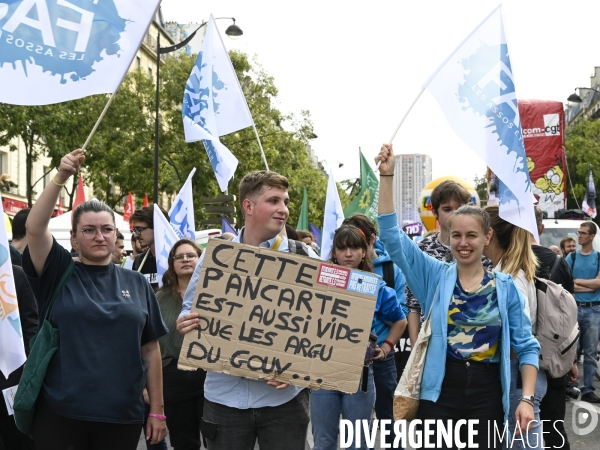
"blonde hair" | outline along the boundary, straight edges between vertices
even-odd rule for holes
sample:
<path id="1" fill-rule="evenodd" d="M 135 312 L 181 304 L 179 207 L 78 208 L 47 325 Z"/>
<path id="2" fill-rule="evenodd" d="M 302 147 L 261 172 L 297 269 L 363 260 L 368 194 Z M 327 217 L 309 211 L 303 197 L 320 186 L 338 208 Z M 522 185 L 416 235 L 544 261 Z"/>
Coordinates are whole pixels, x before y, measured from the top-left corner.
<path id="1" fill-rule="evenodd" d="M 499 217 L 499 207 L 496 205 L 484 207 L 484 209 L 489 215 L 491 222 L 491 227 L 494 231 L 494 237 L 499 246 L 504 251 L 501 258 L 502 266 L 502 272 L 516 277 L 522 268 L 528 281 L 533 281 L 538 265 L 538 261 L 531 248 L 531 233 L 524 229 L 514 225 Z"/>

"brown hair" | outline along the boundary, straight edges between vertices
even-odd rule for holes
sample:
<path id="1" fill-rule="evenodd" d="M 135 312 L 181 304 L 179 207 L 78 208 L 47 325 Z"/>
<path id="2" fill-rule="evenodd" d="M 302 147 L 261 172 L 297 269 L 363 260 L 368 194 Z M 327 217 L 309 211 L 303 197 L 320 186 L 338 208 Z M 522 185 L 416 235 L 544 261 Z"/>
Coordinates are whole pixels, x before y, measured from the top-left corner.
<path id="1" fill-rule="evenodd" d="M 514 225 L 499 217 L 499 208 L 496 204 L 492 206 L 486 206 L 485 211 L 488 213 L 491 220 L 491 226 L 494 231 L 494 237 L 499 246 L 504 251 L 501 258 L 502 266 L 502 272 L 516 277 L 522 268 L 528 281 L 533 281 L 538 263 L 537 259 L 531 248 L 531 233 L 524 229 Z"/>
<path id="2" fill-rule="evenodd" d="M 349 225 L 354 226 L 361 230 L 366 236 L 368 245 L 370 242 L 372 234 L 373 235 L 377 236 L 377 230 L 375 225 L 365 214 L 357 213 L 347 218 L 343 221 L 342 226 L 346 226 Z"/>
<path id="3" fill-rule="evenodd" d="M 171 249 L 168 256 L 168 268 L 163 275 L 162 281 L 163 285 L 161 289 L 173 289 L 177 286 L 178 282 L 178 278 L 176 273 L 174 269 L 174 258 L 177 248 L 185 244 L 192 246 L 200 258 L 200 256 L 202 253 L 202 249 L 193 241 L 191 239 L 183 238 L 175 243 Z"/>
<path id="4" fill-rule="evenodd" d="M 469 203 L 471 196 L 467 189 L 457 182 L 450 180 L 444 181 L 434 188 L 431 194 L 431 200 L 432 210 L 437 216 L 437 211 L 441 204 L 451 200 L 453 200 L 462 205 Z"/>
<path id="5" fill-rule="evenodd" d="M 154 206 L 157 206 L 169 223 L 171 221 L 167 212 L 164 208 L 159 205 L 150 205 L 136 210 L 130 217 L 129 222 L 133 224 L 133 221 L 142 222 L 146 223 L 149 228 L 154 229 Z"/>
<path id="6" fill-rule="evenodd" d="M 337 264 L 337 261 L 334 256 L 334 249 L 341 250 L 348 248 L 352 248 L 355 249 L 360 248 L 365 251 L 365 256 L 359 265 L 358 269 L 369 272 L 373 272 L 373 264 L 368 253 L 368 246 L 364 234 L 358 228 L 351 225 L 347 225 L 339 228 L 335 231 L 331 254 L 329 258 L 333 263 Z"/>
<path id="7" fill-rule="evenodd" d="M 477 206 L 471 205 L 464 205 L 459 208 L 453 212 L 448 221 L 449 228 L 451 228 L 453 220 L 458 216 L 465 215 L 471 216 L 475 218 L 479 221 L 483 231 L 486 236 L 491 228 L 491 222 L 489 214 L 484 210 Z"/>
<path id="8" fill-rule="evenodd" d="M 244 199 L 249 199 L 254 203 L 256 203 L 257 199 L 263 192 L 265 187 L 273 187 L 285 190 L 289 190 L 289 183 L 286 177 L 276 172 L 263 170 L 252 172 L 244 176 L 240 183 L 239 187 L 240 205 L 243 205 Z M 242 211 L 244 211 L 243 206 L 242 207 Z"/>
<path id="9" fill-rule="evenodd" d="M 73 232 L 76 232 L 82 215 L 85 213 L 90 212 L 99 213 L 106 212 L 110 214 L 112 218 L 113 225 L 115 225 L 115 218 L 113 210 L 106 204 L 94 198 L 90 200 L 86 201 L 75 208 L 72 213 L 72 228 Z"/>

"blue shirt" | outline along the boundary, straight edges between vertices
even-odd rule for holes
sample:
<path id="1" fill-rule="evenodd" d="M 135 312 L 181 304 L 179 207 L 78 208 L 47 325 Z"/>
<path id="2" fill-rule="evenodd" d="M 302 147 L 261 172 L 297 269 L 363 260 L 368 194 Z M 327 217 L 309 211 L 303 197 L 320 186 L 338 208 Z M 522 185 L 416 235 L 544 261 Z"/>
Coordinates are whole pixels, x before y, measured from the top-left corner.
<path id="1" fill-rule="evenodd" d="M 597 277 L 600 271 L 598 257 L 598 253 L 595 249 L 588 255 L 583 255 L 578 249 L 576 252 L 575 262 L 573 263 L 572 252 L 565 258 L 567 263 L 572 270 L 573 278 L 576 279 L 593 279 Z M 575 292 L 575 298 L 577 302 L 600 302 L 600 289 L 593 292 Z"/>
<path id="2" fill-rule="evenodd" d="M 289 385 L 286 389 L 278 390 L 272 386 L 267 385 L 264 380 L 256 380 L 233 376 L 223 373 L 208 371 L 204 387 L 204 395 L 206 399 L 212 402 L 239 409 L 246 409 L 279 406 L 293 399 L 303 388 Z M 190 312 L 199 279 L 199 277 L 205 254 L 203 253 L 196 267 L 184 296 L 180 317 Z M 288 239 L 283 237 L 277 251 L 289 252 Z M 274 236 L 273 238 L 260 244 L 264 248 L 272 248 L 278 236 Z M 242 243 L 244 228 L 239 235 L 232 240 L 232 242 Z M 309 249 L 309 257 L 318 258 L 315 252 Z"/>

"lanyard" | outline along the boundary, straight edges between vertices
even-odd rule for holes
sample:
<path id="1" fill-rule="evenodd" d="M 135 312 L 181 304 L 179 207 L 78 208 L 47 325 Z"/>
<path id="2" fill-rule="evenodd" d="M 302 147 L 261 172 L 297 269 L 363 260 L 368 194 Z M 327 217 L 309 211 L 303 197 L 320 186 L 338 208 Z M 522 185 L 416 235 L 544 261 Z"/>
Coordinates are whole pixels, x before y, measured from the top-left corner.
<path id="1" fill-rule="evenodd" d="M 278 235 L 271 249 L 277 251 L 282 241 L 282 237 Z"/>

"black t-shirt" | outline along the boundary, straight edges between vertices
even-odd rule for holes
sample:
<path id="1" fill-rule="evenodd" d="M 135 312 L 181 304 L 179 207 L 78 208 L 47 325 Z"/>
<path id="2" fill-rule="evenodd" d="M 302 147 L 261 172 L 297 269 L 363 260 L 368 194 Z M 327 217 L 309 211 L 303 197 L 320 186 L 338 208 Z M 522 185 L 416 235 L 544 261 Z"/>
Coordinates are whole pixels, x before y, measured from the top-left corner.
<path id="1" fill-rule="evenodd" d="M 142 392 L 146 382 L 146 367 L 142 358 L 141 347 L 167 333 L 154 293 L 145 279 L 141 274 L 110 264 L 106 266 L 94 266 L 76 262 L 72 274 L 54 304 L 51 322 L 60 331 L 60 346 L 50 363 L 44 381 L 42 391 L 45 398 L 55 412 L 66 417 L 80 420 L 126 424 L 142 423 L 144 414 Z M 41 318 L 44 314 L 55 288 L 72 258 L 69 252 L 54 240 L 40 277 L 34 270 L 28 247 L 23 255 L 23 268 L 28 276 L 37 301 Z"/>
<path id="2" fill-rule="evenodd" d="M 549 273 L 552 266 L 556 260 L 557 256 L 553 251 L 546 247 L 539 245 L 532 245 L 532 249 L 539 262 L 538 268 L 536 272 L 536 276 L 541 278 L 550 279 Z M 566 290 L 572 294 L 574 294 L 574 282 L 571 270 L 566 261 L 562 257 L 558 267 L 555 271 L 555 273 L 551 280 L 552 281 L 563 286 Z"/>
<path id="3" fill-rule="evenodd" d="M 156 259 L 154 255 L 148 249 L 147 252 L 142 253 L 136 256 L 131 270 L 137 271 L 142 263 L 143 261 L 143 265 L 140 273 L 144 275 L 152 287 L 155 292 L 158 290 L 158 279 Z M 144 259 L 148 252 L 148 256 L 144 262 Z"/>

